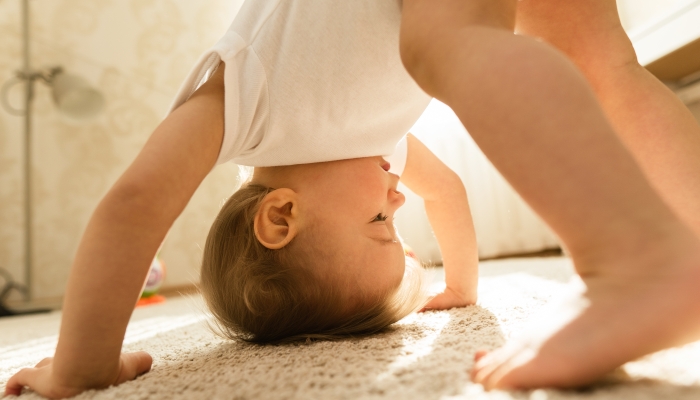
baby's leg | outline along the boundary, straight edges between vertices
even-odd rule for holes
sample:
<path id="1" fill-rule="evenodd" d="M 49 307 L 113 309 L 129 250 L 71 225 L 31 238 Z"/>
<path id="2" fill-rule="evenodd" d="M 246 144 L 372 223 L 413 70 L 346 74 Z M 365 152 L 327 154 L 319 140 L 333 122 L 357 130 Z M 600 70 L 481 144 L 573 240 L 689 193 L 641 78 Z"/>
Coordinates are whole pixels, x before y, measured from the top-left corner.
<path id="1" fill-rule="evenodd" d="M 674 94 L 638 63 L 634 50 L 620 23 L 615 0 L 588 0 L 584 6 L 578 3 L 553 0 L 527 0 L 519 3 L 517 30 L 525 34 L 541 37 L 565 52 L 576 64 L 588 79 L 617 133 L 634 156 L 658 192 L 681 218 L 700 235 L 700 135 L 700 127 L 689 111 Z"/>
<path id="2" fill-rule="evenodd" d="M 554 228 L 567 246 L 586 285 L 585 292 L 578 300 L 566 303 L 523 338 L 481 358 L 474 369 L 475 379 L 488 387 L 510 387 L 573 386 L 588 383 L 625 362 L 648 353 L 700 337 L 700 297 L 695 288 L 700 279 L 700 244 L 689 228 L 678 219 L 654 191 L 633 158 L 615 134 L 586 79 L 564 55 L 545 43 L 512 34 L 517 0 L 404 0 L 401 51 L 406 67 L 422 88 L 451 106 L 488 157 L 536 211 Z"/>

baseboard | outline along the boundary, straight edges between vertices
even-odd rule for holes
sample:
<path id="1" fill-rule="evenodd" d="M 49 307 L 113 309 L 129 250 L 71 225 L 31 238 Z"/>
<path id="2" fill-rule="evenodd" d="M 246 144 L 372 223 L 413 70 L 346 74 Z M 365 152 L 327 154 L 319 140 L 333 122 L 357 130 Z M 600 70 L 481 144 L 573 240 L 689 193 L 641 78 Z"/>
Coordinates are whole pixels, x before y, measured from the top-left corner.
<path id="1" fill-rule="evenodd" d="M 557 246 L 556 248 L 546 249 L 539 251 L 535 252 L 521 253 L 512 253 L 495 256 L 493 257 L 481 258 L 480 261 L 497 260 L 501 259 L 514 258 L 529 258 L 550 257 L 554 257 L 563 256 L 564 254 L 563 250 Z"/>
<path id="2" fill-rule="evenodd" d="M 7 301 L 7 306 L 10 310 L 21 312 L 38 309 L 61 310 L 64 297 L 59 297 L 41 298 L 27 302 L 20 300 Z M 169 298 L 191 295 L 199 293 L 198 285 L 189 284 L 162 288 L 158 293 L 159 294 Z"/>
<path id="3" fill-rule="evenodd" d="M 27 302 L 22 300 L 18 300 L 8 301 L 6 306 L 13 311 L 20 312 L 26 312 L 32 310 L 42 309 L 55 310 L 60 310 L 62 306 L 63 301 L 63 297 L 54 297 L 48 298 L 37 299 Z"/>
<path id="4" fill-rule="evenodd" d="M 193 284 L 187 284 L 189 285 L 184 285 L 168 287 L 162 289 L 157 293 L 166 297 L 176 297 L 197 294 L 199 293 L 199 289 L 197 285 Z"/>

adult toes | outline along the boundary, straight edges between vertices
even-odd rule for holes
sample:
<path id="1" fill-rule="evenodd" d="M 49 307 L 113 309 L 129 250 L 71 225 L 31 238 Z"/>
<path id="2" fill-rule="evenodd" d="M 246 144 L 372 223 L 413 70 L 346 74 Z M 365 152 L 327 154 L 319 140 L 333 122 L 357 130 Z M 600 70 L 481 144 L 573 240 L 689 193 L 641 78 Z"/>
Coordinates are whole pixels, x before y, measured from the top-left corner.
<path id="1" fill-rule="evenodd" d="M 526 378 L 532 374 L 531 362 L 536 357 L 536 351 L 527 347 L 522 347 L 512 353 L 510 357 L 498 365 L 488 376 L 482 384 L 485 388 L 492 389 L 524 389 L 532 387 L 526 383 L 533 381 Z"/>
<path id="2" fill-rule="evenodd" d="M 475 383 L 480 383 L 488 390 L 492 389 L 490 382 L 491 375 L 504 363 L 508 361 L 512 354 L 512 348 L 504 347 L 486 354 L 477 361 L 472 372 L 472 378 Z"/>

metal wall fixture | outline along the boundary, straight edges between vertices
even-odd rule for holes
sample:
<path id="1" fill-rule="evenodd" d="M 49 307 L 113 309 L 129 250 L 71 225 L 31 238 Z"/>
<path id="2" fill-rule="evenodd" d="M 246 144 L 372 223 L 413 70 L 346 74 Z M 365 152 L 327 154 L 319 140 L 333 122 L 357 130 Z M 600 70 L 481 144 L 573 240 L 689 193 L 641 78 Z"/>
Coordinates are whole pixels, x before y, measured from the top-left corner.
<path id="1" fill-rule="evenodd" d="M 33 300 L 32 281 L 32 178 L 31 170 L 32 160 L 31 146 L 32 142 L 32 104 L 34 97 L 34 86 L 37 81 L 41 81 L 52 89 L 53 100 L 58 110 L 63 114 L 75 120 L 88 119 L 98 115 L 104 107 L 104 98 L 100 92 L 92 87 L 82 78 L 65 72 L 60 65 L 37 70 L 32 68 L 30 61 L 30 36 L 29 27 L 30 13 L 29 0 L 21 0 L 22 57 L 23 61 L 22 69 L 16 71 L 15 76 L 2 85 L 0 96 L 3 107 L 11 114 L 23 117 L 23 139 L 24 163 L 23 167 L 24 197 L 24 285 L 13 282 L 7 282 L 15 289 L 23 293 L 27 303 Z M 10 91 L 17 85 L 24 85 L 23 108 L 15 108 L 10 103 Z M 2 306 L 2 298 L 0 298 L 0 306 Z M 8 294 L 3 290 L 3 296 Z"/>

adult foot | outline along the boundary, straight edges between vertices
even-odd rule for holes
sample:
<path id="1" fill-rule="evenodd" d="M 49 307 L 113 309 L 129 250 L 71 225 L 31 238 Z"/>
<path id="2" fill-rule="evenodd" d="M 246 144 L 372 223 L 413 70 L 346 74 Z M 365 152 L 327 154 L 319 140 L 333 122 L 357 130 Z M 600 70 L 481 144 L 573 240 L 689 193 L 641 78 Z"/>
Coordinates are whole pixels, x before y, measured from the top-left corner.
<path id="1" fill-rule="evenodd" d="M 626 270 L 622 268 L 598 269 L 602 273 L 592 273 L 572 285 L 572 296 L 545 310 L 540 318 L 519 338 L 512 340 L 503 347 L 487 354 L 478 352 L 471 379 L 487 388 L 524 389 L 543 387 L 575 387 L 592 383 L 626 362 L 656 351 L 700 339 L 700 291 L 696 290 L 700 282 L 700 252 L 692 251 L 669 258 L 663 268 L 653 265 L 638 265 Z"/>

